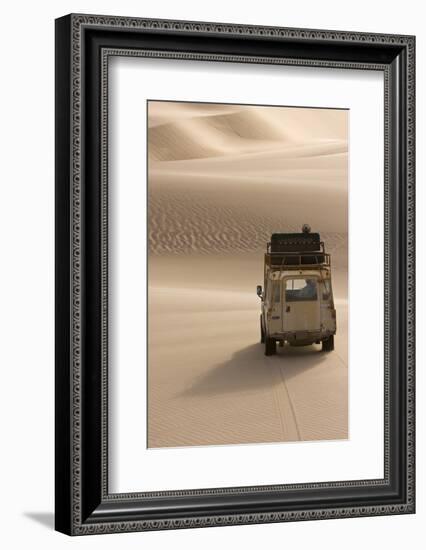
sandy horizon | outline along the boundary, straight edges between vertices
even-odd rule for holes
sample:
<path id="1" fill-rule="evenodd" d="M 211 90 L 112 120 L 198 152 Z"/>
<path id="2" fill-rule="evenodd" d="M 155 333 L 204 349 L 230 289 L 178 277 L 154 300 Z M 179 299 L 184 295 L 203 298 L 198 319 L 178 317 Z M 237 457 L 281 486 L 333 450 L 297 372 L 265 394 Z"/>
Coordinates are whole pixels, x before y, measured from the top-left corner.
<path id="1" fill-rule="evenodd" d="M 339 439 L 348 438 L 347 383 L 347 112 L 339 110 L 263 107 L 149 101 L 148 106 L 148 247 L 148 447 Z M 263 254 L 271 233 L 299 231 L 302 223 L 309 223 L 314 231 L 319 231 L 328 251 L 332 254 L 333 282 L 338 322 L 335 352 L 323 354 L 316 345 L 301 348 L 280 347 L 277 356 L 265 357 L 259 339 L 260 304 L 255 292 L 256 284 L 263 284 Z"/>

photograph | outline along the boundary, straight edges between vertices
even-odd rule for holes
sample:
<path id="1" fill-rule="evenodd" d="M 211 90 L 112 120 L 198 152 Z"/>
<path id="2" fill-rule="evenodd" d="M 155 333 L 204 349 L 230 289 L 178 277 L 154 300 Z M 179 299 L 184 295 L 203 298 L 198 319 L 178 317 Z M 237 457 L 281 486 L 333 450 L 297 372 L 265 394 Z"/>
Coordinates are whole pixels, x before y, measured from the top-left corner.
<path id="1" fill-rule="evenodd" d="M 220 14 L 204 18 L 182 12 L 131 15 L 60 12 L 55 20 L 55 297 L 55 404 L 54 457 L 45 467 L 55 471 L 55 531 L 73 536 L 127 533 L 190 530 L 195 534 L 204 528 L 258 524 L 295 523 L 282 528 L 294 533 L 314 523 L 337 529 L 335 539 L 360 546 L 348 519 L 381 516 L 403 524 L 403 515 L 415 514 L 415 275 L 416 29 L 402 13 L 390 28 L 378 11 L 367 30 L 364 15 L 352 19 L 311 4 L 318 17 L 307 23 L 282 13 L 261 22 L 259 9 L 244 21 L 220 22 Z M 319 540 L 312 530 L 309 546 Z M 380 518 L 391 540 L 386 518 Z"/>
<path id="2" fill-rule="evenodd" d="M 349 439 L 348 409 L 348 285 L 349 109 L 285 105 L 257 105 L 157 100 L 147 100 L 147 270 L 148 274 L 147 429 L 147 448 L 155 448 L 342 440 Z"/>

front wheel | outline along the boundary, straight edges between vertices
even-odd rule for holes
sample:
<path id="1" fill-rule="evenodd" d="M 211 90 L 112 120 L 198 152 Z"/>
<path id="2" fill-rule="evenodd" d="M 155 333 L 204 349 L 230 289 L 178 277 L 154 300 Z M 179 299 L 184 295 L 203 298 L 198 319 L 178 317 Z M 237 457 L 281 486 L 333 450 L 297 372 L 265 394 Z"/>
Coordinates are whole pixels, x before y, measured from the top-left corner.
<path id="1" fill-rule="evenodd" d="M 322 351 L 328 352 L 334 350 L 334 335 L 330 335 L 327 339 L 322 341 Z"/>
<path id="2" fill-rule="evenodd" d="M 276 343 L 275 339 L 272 339 L 268 337 L 266 337 L 265 340 L 265 354 L 266 356 L 270 356 L 276 354 Z"/>

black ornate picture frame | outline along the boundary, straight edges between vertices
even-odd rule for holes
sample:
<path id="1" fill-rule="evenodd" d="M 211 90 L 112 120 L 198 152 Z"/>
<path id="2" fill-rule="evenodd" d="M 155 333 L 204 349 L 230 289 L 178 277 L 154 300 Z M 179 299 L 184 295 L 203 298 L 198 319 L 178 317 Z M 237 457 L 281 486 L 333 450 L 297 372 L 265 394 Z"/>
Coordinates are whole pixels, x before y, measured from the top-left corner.
<path id="1" fill-rule="evenodd" d="M 56 20 L 56 446 L 56 530 L 75 535 L 366 516 L 415 513 L 414 391 L 414 313 L 415 37 L 407 36 L 225 24 L 72 14 Z M 108 354 L 107 203 L 108 195 L 107 134 L 108 112 L 107 78 L 110 55 L 235 62 L 382 71 L 384 75 L 385 164 L 384 199 L 385 294 L 384 469 L 384 479 L 352 481 L 123 494 L 111 494 L 108 490 Z"/>

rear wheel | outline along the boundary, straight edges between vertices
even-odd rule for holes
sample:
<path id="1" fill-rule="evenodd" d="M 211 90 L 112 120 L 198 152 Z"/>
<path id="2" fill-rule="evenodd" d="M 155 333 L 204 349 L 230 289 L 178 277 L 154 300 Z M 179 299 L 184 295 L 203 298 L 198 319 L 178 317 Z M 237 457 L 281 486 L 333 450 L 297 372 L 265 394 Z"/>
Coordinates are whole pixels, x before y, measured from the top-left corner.
<path id="1" fill-rule="evenodd" d="M 330 335 L 327 339 L 322 341 L 322 351 L 328 352 L 334 350 L 334 335 Z"/>
<path id="2" fill-rule="evenodd" d="M 260 340 L 262 344 L 265 343 L 265 335 L 263 327 L 262 318 L 262 316 L 260 316 L 260 330 L 261 340 Z"/>
<path id="3" fill-rule="evenodd" d="M 272 339 L 268 337 L 266 337 L 265 340 L 265 354 L 266 356 L 270 356 L 276 354 L 276 343 L 275 339 Z"/>

